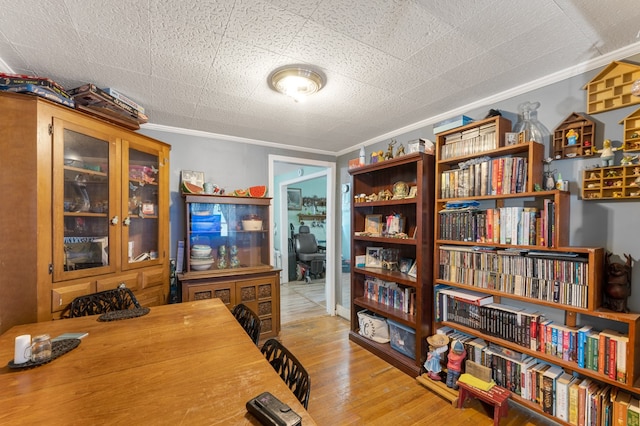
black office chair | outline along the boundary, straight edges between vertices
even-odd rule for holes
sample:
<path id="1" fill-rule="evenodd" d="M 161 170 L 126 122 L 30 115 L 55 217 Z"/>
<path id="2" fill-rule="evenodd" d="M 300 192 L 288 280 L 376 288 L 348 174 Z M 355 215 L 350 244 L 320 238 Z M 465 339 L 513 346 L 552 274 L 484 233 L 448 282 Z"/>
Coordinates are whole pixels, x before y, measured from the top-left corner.
<path id="1" fill-rule="evenodd" d="M 320 278 L 324 276 L 326 255 L 324 246 L 319 246 L 314 235 L 310 231 L 308 226 L 304 225 L 299 227 L 299 233 L 295 235 L 295 247 L 298 263 L 304 270 L 304 280 L 311 283 L 311 277 Z"/>
<path id="2" fill-rule="evenodd" d="M 254 342 L 258 346 L 261 330 L 261 321 L 257 314 L 255 313 L 244 304 L 240 303 L 233 308 L 232 313 L 236 319 Z"/>
<path id="3" fill-rule="evenodd" d="M 142 308 L 131 290 L 125 287 L 119 287 L 119 288 L 107 290 L 82 296 L 76 297 L 69 306 L 69 312 L 66 317 L 70 318 L 107 313 L 107 312 L 128 310 L 134 308 Z"/>
<path id="4" fill-rule="evenodd" d="M 261 350 L 271 365 L 291 390 L 303 406 L 307 409 L 310 395 L 310 380 L 308 372 L 291 352 L 280 342 L 273 338 L 266 341 Z"/>

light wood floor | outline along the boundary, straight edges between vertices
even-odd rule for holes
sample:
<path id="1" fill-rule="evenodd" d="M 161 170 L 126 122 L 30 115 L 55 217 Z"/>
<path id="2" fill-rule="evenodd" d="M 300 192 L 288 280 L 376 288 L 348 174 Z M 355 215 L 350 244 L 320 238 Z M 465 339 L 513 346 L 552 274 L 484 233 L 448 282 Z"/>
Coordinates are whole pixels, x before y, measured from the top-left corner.
<path id="1" fill-rule="evenodd" d="M 492 417 L 478 401 L 468 401 L 463 409 L 456 409 L 448 402 L 425 388 L 412 377 L 405 374 L 348 340 L 349 323 L 342 318 L 325 315 L 323 306 L 312 300 L 316 298 L 311 287 L 301 289 L 283 285 L 283 313 L 280 340 L 297 356 L 311 375 L 311 393 L 308 411 L 319 425 L 391 425 L 395 426 L 414 425 L 458 425 L 481 426 L 493 424 Z M 502 426 L 543 425 L 554 424 L 547 420 L 517 406 L 511 405 L 508 418 L 501 420 Z"/>

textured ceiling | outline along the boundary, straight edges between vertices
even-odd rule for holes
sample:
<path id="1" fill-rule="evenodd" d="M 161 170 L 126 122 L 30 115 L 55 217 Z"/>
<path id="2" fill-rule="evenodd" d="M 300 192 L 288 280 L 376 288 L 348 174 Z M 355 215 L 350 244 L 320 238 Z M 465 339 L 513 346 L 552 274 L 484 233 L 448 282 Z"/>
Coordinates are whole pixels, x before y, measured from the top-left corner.
<path id="1" fill-rule="evenodd" d="M 49 77 L 70 88 L 89 82 L 115 88 L 144 105 L 153 125 L 202 131 L 336 153 L 523 84 L 639 42 L 640 10 L 637 0 L 491 0 L 214 0 L 52 0 L 40 1 L 0 0 L 0 69 Z M 324 70 L 328 80 L 326 88 L 302 104 L 269 90 L 266 79 L 272 69 L 288 63 L 312 63 Z"/>

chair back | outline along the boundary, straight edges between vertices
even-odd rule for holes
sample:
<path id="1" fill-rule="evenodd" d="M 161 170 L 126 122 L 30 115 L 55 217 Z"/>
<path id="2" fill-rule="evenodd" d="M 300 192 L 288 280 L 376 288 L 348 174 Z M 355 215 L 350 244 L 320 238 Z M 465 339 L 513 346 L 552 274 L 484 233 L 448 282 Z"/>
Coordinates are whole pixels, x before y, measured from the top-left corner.
<path id="1" fill-rule="evenodd" d="M 258 345 L 261 331 L 261 321 L 258 315 L 245 305 L 241 303 L 233 307 L 232 313 L 236 319 L 247 333 L 255 344 Z"/>
<path id="2" fill-rule="evenodd" d="M 108 290 L 77 297 L 70 304 L 68 317 L 71 318 L 99 314 L 103 314 L 107 312 L 131 309 L 141 307 L 133 293 L 129 288 L 123 287 Z"/>
<path id="3" fill-rule="evenodd" d="M 273 338 L 266 341 L 261 350 L 261 351 L 272 366 L 291 390 L 303 406 L 307 409 L 310 393 L 310 378 L 308 372 L 291 352 L 280 342 Z"/>
<path id="4" fill-rule="evenodd" d="M 314 234 L 310 233 L 309 227 L 305 225 L 299 226 L 299 232 L 296 236 L 295 241 L 295 249 L 297 253 L 305 254 L 318 253 L 318 245 Z"/>

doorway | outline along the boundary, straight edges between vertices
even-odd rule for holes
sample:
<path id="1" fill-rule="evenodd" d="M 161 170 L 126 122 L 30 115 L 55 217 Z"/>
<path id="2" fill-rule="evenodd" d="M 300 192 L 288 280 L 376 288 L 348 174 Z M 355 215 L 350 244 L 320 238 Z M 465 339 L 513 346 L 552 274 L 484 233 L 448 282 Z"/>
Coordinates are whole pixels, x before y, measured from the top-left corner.
<path id="1" fill-rule="evenodd" d="M 271 210 L 274 247 L 271 252 L 272 263 L 282 269 L 281 276 L 281 283 L 286 284 L 289 280 L 289 269 L 288 243 L 290 235 L 287 190 L 312 179 L 324 178 L 326 194 L 326 219 L 323 224 L 326 241 L 326 259 L 324 289 L 324 298 L 326 302 L 325 313 L 334 316 L 336 312 L 336 279 L 337 271 L 335 263 L 337 242 L 335 230 L 336 226 L 335 214 L 331 214 L 335 208 L 335 194 L 336 170 L 335 163 L 301 158 L 269 155 L 269 186 L 273 188 Z"/>

